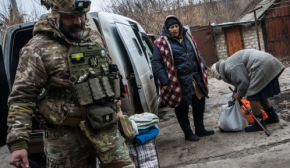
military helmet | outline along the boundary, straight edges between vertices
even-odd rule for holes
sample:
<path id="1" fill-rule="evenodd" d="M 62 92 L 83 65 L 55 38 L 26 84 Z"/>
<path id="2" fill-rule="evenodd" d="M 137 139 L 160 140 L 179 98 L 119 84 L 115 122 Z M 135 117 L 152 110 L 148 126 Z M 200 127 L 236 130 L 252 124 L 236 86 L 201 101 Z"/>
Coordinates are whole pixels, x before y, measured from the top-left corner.
<path id="1" fill-rule="evenodd" d="M 56 19 L 56 22 L 59 27 L 59 24 L 60 14 L 83 14 L 89 12 L 91 4 L 91 0 L 41 0 L 41 4 L 45 6 L 48 10 L 51 9 L 51 13 L 53 18 Z"/>
<path id="2" fill-rule="evenodd" d="M 48 10 L 51 9 L 52 11 L 53 12 L 58 13 L 75 14 L 87 13 L 90 9 L 91 1 L 89 0 L 41 0 L 41 4 L 45 6 Z"/>

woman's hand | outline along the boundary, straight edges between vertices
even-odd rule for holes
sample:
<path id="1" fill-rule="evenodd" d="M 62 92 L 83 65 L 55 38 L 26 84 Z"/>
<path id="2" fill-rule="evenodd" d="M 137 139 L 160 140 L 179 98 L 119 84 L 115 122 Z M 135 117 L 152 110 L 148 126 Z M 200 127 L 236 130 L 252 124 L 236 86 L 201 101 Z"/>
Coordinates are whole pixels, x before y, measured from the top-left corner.
<path id="1" fill-rule="evenodd" d="M 234 98 L 238 100 L 240 97 L 240 96 L 237 92 L 234 96 Z"/>

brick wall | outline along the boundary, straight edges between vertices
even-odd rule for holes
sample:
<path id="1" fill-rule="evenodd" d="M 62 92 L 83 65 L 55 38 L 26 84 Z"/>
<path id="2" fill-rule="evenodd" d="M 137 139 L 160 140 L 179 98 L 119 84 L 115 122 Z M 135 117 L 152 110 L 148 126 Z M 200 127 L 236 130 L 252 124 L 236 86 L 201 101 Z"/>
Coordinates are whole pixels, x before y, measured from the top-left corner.
<path id="1" fill-rule="evenodd" d="M 244 48 L 247 49 L 259 49 L 258 44 L 258 42 L 256 32 L 256 28 L 255 26 L 245 27 L 243 25 L 242 29 L 244 42 Z M 215 35 L 216 44 L 216 48 L 217 54 L 219 59 L 225 59 L 228 57 L 227 53 L 227 49 L 226 45 L 224 32 L 216 34 Z M 261 47 L 262 51 L 265 51 L 264 41 L 263 38 L 261 26 L 259 26 L 259 34 Z"/>
<path id="2" fill-rule="evenodd" d="M 224 33 L 218 33 L 220 34 L 215 34 L 216 46 L 217 55 L 219 59 L 226 59 L 228 57 L 226 44 L 225 39 Z"/>
<path id="3" fill-rule="evenodd" d="M 243 32 L 244 46 L 245 49 L 255 49 L 259 50 L 257 36 L 256 31 L 256 27 L 254 26 L 250 26 L 252 27 L 243 27 L 242 30 Z M 265 51 L 265 49 L 263 37 L 261 26 L 259 26 L 259 35 L 261 47 L 262 52 L 263 51 Z"/>

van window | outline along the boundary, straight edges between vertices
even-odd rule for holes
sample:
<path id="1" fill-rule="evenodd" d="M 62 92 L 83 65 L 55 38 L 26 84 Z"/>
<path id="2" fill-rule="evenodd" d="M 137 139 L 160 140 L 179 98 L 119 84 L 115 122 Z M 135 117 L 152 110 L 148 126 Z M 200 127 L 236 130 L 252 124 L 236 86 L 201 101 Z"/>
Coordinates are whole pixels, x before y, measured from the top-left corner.
<path id="1" fill-rule="evenodd" d="M 137 49 L 141 57 L 143 55 L 139 45 L 138 44 L 137 40 L 134 38 L 133 37 L 133 41 L 135 45 L 135 46 Z"/>
<path id="2" fill-rule="evenodd" d="M 151 60 L 153 56 L 152 52 L 149 47 L 149 44 L 146 43 L 148 42 L 144 39 L 142 39 L 143 45 L 145 46 L 146 50 L 147 53 L 150 59 Z"/>
<path id="3" fill-rule="evenodd" d="M 146 57 L 145 51 L 146 53 L 146 49 L 145 46 L 141 44 L 143 43 L 141 37 L 139 33 L 139 30 L 137 24 L 129 21 L 130 24 L 133 31 L 134 31 L 135 35 L 136 36 L 138 41 L 141 46 L 141 53 L 143 50 L 144 55 L 145 53 L 145 58 L 146 58 L 148 65 L 149 63 L 148 57 Z M 137 44 L 139 47 L 138 43 Z"/>

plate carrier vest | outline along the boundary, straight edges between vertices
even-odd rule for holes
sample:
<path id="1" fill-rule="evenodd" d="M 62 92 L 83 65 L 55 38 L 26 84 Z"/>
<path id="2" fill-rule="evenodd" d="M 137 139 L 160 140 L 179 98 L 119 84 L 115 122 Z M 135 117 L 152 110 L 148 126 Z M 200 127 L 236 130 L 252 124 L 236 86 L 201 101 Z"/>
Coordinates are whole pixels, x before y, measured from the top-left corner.
<path id="1" fill-rule="evenodd" d="M 94 42 L 90 42 L 86 43 L 73 43 L 70 47 L 68 51 L 68 58 L 70 74 L 71 75 L 69 79 L 73 85 L 77 96 L 78 101 L 81 106 L 85 106 L 90 104 L 107 101 L 112 101 L 116 98 L 120 98 L 120 85 L 119 72 L 111 72 L 110 74 L 109 65 L 107 59 L 107 55 L 105 50 L 100 43 Z"/>

